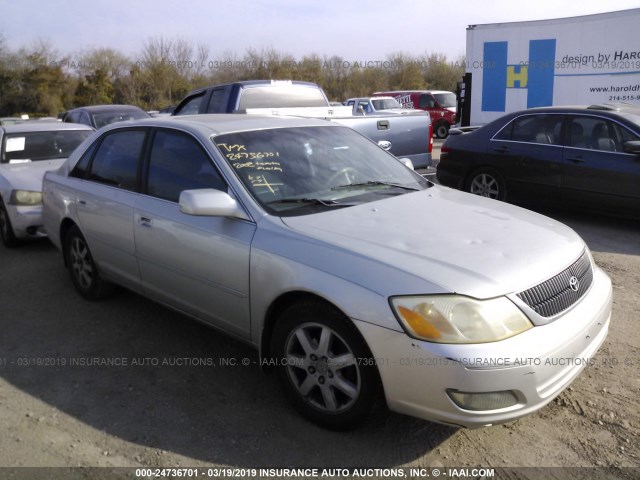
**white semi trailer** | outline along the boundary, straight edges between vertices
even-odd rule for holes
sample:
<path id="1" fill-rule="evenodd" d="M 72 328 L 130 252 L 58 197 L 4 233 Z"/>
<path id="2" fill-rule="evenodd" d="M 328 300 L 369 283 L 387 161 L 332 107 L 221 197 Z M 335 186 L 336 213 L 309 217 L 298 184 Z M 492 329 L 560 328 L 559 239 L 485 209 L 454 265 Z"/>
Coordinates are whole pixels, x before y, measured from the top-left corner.
<path id="1" fill-rule="evenodd" d="M 463 111 L 467 108 L 467 121 L 472 125 L 485 124 L 511 111 L 539 106 L 592 104 L 625 102 L 640 105 L 640 8 L 578 17 L 510 23 L 471 25 L 467 29 L 465 92 L 467 96 L 462 106 Z"/>

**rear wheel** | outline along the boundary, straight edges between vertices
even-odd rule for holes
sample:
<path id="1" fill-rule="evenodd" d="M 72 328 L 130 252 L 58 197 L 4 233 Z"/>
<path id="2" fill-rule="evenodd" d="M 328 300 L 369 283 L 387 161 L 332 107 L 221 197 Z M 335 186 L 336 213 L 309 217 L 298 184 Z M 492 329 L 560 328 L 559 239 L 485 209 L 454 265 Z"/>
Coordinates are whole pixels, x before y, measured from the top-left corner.
<path id="1" fill-rule="evenodd" d="M 74 226 L 70 228 L 65 237 L 64 248 L 64 254 L 71 279 L 77 291 L 85 298 L 91 300 L 96 300 L 107 296 L 113 289 L 113 285 L 102 279 L 94 261 L 87 243 L 77 226 Z"/>
<path id="2" fill-rule="evenodd" d="M 501 175 L 495 170 L 487 168 L 482 168 L 472 173 L 467 184 L 467 189 L 470 193 L 489 198 L 504 201 L 506 201 L 506 190 L 504 181 Z"/>
<path id="3" fill-rule="evenodd" d="M 8 248 L 12 248 L 17 246 L 22 242 L 15 236 L 11 222 L 9 216 L 3 201 L 0 199 L 0 238 L 4 246 Z"/>
<path id="4" fill-rule="evenodd" d="M 277 361 L 278 376 L 285 392 L 300 413 L 315 423 L 334 430 L 345 430 L 357 426 L 368 416 L 379 394 L 379 380 L 374 362 L 367 362 L 371 355 L 363 339 L 353 324 L 332 306 L 321 302 L 309 301 L 296 304 L 284 311 L 275 327 L 272 342 L 272 353 Z"/>

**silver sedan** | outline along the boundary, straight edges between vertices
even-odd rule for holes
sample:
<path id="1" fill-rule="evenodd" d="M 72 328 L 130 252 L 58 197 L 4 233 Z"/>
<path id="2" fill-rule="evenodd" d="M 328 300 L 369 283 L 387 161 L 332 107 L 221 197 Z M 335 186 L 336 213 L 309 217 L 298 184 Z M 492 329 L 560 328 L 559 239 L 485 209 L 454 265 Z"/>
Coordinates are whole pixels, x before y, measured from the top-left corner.
<path id="1" fill-rule="evenodd" d="M 567 226 L 518 207 L 433 185 L 364 137 L 347 128 L 319 120 L 237 115 L 222 115 L 143 120 L 104 128 L 85 142 L 58 171 L 46 173 L 43 188 L 45 229 L 61 252 L 77 292 L 91 300 L 108 295 L 116 283 L 248 342 L 259 350 L 264 365 L 274 368 L 292 404 L 310 420 L 333 429 L 351 428 L 366 419 L 376 401 L 383 398 L 391 410 L 451 425 L 477 427 L 509 421 L 540 409 L 567 387 L 592 358 L 608 333 L 612 299 L 611 281 L 595 264 L 585 243 Z"/>
<path id="2" fill-rule="evenodd" d="M 91 127 L 72 123 L 64 124 L 53 121 L 25 121 L 0 127 L 0 239 L 7 248 L 17 246 L 22 240 L 44 236 L 41 217 L 42 207 L 42 198 L 41 189 L 43 176 L 46 171 L 59 168 L 75 148 L 94 131 Z"/>

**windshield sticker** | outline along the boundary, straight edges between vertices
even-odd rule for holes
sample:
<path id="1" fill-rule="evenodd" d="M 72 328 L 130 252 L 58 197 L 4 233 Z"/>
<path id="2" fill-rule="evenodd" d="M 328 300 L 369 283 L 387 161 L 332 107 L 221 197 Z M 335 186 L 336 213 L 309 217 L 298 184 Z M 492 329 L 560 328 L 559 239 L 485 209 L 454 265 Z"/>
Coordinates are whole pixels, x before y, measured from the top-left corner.
<path id="1" fill-rule="evenodd" d="M 26 137 L 13 137 L 11 138 L 7 138 L 5 147 L 5 151 L 8 152 L 25 151 L 25 145 Z"/>

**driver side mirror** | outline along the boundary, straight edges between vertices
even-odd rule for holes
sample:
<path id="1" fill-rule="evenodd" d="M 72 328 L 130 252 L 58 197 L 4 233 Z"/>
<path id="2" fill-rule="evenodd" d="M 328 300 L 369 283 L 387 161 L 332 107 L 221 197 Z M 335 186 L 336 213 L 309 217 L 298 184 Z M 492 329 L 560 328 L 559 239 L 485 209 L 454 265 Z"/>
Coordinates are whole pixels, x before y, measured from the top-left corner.
<path id="1" fill-rule="evenodd" d="M 412 170 L 414 170 L 414 166 L 412 162 L 409 158 L 399 158 L 398 160 L 402 163 L 408 168 Z"/>
<path id="2" fill-rule="evenodd" d="M 623 144 L 623 152 L 631 154 L 640 155 L 640 141 L 628 141 Z"/>

